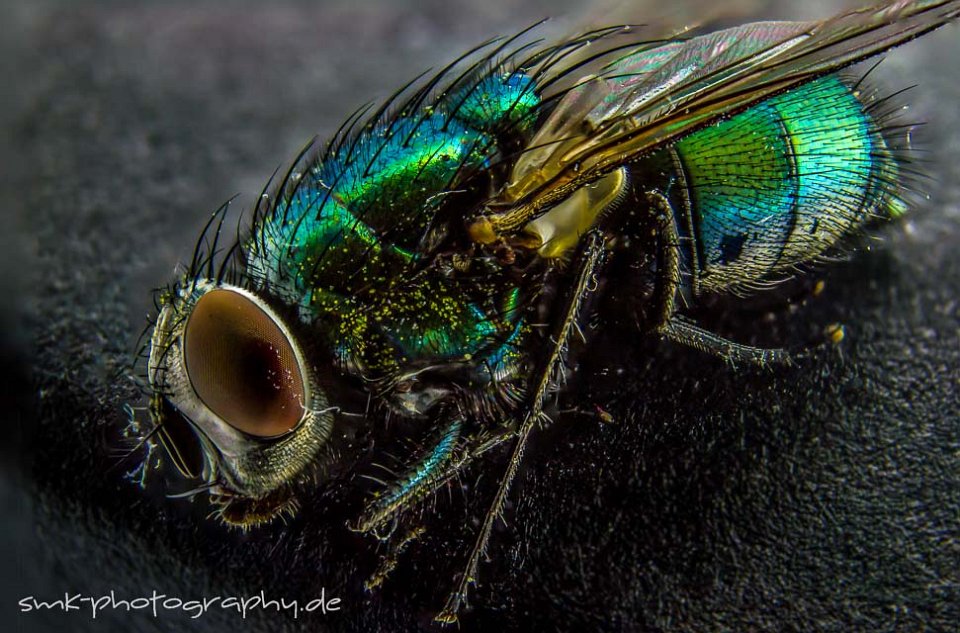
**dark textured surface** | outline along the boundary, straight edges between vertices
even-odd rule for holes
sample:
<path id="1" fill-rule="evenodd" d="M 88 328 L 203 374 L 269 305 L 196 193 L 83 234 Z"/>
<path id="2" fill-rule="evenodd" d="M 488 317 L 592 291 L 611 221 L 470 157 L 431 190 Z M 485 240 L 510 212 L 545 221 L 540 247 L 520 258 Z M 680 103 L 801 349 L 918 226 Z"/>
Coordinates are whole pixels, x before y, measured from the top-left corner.
<path id="1" fill-rule="evenodd" d="M 243 625 L 260 630 L 406 630 L 426 625 L 465 552 L 460 539 L 490 495 L 441 501 L 425 542 L 412 548 L 382 592 L 365 596 L 358 587 L 375 562 L 369 543 L 346 532 L 335 509 L 309 503 L 292 523 L 245 535 L 225 531 L 205 519 L 203 505 L 164 499 L 162 480 L 142 491 L 123 478 L 119 432 L 134 391 L 120 376 L 149 307 L 149 289 L 170 279 L 175 263 L 187 259 L 208 213 L 236 191 L 248 202 L 277 165 L 290 159 L 313 133 L 329 134 L 353 108 L 483 39 L 549 14 L 591 13 L 576 3 L 419 4 L 309 3 L 272 6 L 221 3 L 89 4 L 32 2 L 4 6 L 3 199 L 8 226 L 2 238 L 5 301 L 1 320 L 9 430 L 0 496 L 6 527 L 2 615 L 18 630 L 228 630 Z M 960 31 L 955 26 L 897 51 L 877 71 L 878 82 L 893 89 L 915 83 L 909 117 L 931 122 L 922 136 L 930 196 L 906 222 L 888 228 L 871 248 L 817 274 L 828 282 L 824 293 L 796 309 L 725 317 L 717 324 L 742 340 L 807 340 L 826 323 L 846 323 L 847 337 L 840 350 L 823 350 L 793 368 L 770 371 L 728 368 L 718 361 L 655 342 L 596 341 L 596 352 L 582 368 L 581 406 L 602 402 L 616 422 L 571 415 L 535 438 L 513 492 L 507 528 L 498 530 L 463 629 L 664 630 L 957 630 L 960 619 L 960 307 L 960 73 Z M 300 617 L 254 611 L 244 624 L 233 612 L 212 611 L 199 620 L 108 612 L 94 622 L 84 613 L 16 614 L 16 600 L 27 595 L 50 600 L 63 593 L 149 595 L 153 589 L 186 599 L 231 594 L 313 598 L 322 588 L 344 600 L 338 615 Z M 804 17 L 827 15 L 836 6 L 806 7 Z M 764 15 L 798 18 L 786 9 Z M 604 379 L 608 367 L 626 374 Z"/>

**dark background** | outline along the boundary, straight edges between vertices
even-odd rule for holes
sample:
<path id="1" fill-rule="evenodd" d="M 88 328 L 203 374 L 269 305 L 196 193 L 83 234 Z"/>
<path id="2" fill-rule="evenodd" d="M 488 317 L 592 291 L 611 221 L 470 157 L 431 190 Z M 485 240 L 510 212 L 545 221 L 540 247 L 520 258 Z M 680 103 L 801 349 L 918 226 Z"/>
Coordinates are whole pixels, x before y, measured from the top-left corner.
<path id="1" fill-rule="evenodd" d="M 382 592 L 365 596 L 358 587 L 377 560 L 369 542 L 345 531 L 335 508 L 309 502 L 293 522 L 247 534 L 229 532 L 204 519 L 205 505 L 165 499 L 165 481 L 156 477 L 144 491 L 124 477 L 124 405 L 137 399 L 123 372 L 150 306 L 150 290 L 172 278 L 176 263 L 185 261 L 208 214 L 235 192 L 246 209 L 273 169 L 289 160 L 312 135 L 328 136 L 351 110 L 492 35 L 514 31 L 546 15 L 573 16 L 546 29 L 561 34 L 576 22 L 651 21 L 640 3 L 626 9 L 575 1 L 500 2 L 94 3 L 37 1 L 3 4 L 0 40 L 3 219 L 0 329 L 7 436 L 0 482 L 5 577 L 0 607 L 5 630 L 404 630 L 426 627 L 449 585 L 502 460 L 489 459 L 480 494 L 440 501 L 424 542 L 410 551 Z M 919 135 L 928 196 L 906 220 L 886 228 L 848 259 L 814 274 L 827 282 L 824 293 L 807 301 L 779 299 L 736 315 L 718 312 L 713 325 L 742 340 L 773 343 L 811 340 L 827 323 L 845 323 L 847 338 L 839 349 L 822 349 L 792 369 L 732 369 L 717 360 L 652 341 L 597 340 L 569 402 L 584 409 L 600 404 L 616 418 L 610 424 L 572 413 L 535 438 L 513 490 L 506 528 L 498 529 L 463 629 L 660 630 L 957 630 L 960 619 L 960 303 L 960 29 L 953 26 L 894 52 L 874 75 L 890 91 L 914 84 L 907 118 L 930 123 Z M 247 619 L 215 609 L 197 621 L 109 611 L 93 622 L 86 613 L 16 613 L 20 597 L 54 600 L 65 592 L 135 598 L 156 591 L 185 599 L 266 592 L 270 597 L 313 598 L 321 589 L 344 600 L 339 614 L 300 617 L 255 610 Z M 839 6 L 824 2 L 798 7 L 740 3 L 727 19 L 824 17 Z M 694 3 L 685 16 L 703 16 Z"/>

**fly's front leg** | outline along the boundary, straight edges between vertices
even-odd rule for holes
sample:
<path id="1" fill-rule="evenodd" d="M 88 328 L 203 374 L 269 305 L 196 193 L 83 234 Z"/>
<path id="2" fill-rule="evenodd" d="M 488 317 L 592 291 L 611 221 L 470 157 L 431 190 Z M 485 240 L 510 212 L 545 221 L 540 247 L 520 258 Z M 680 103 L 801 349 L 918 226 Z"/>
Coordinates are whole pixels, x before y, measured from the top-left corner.
<path id="1" fill-rule="evenodd" d="M 525 414 L 516 433 L 515 443 L 506 470 L 502 476 L 495 496 L 487 512 L 464 569 L 455 588 L 451 593 L 443 609 L 435 619 L 442 623 L 453 623 L 457 621 L 459 610 L 465 603 L 469 586 L 476 583 L 480 557 L 486 552 L 494 521 L 500 516 L 511 484 L 515 476 L 529 436 L 542 415 L 542 406 L 548 390 L 564 356 L 570 334 L 575 328 L 579 311 L 585 299 L 597 285 L 594 277 L 603 260 L 605 245 L 600 233 L 595 230 L 585 236 L 575 279 L 563 309 L 558 318 L 548 354 L 534 376 L 533 389 L 530 393 Z"/>
<path id="2" fill-rule="evenodd" d="M 736 343 L 706 330 L 675 313 L 675 302 L 680 282 L 679 266 L 680 260 L 679 238 L 674 220 L 674 211 L 668 199 L 660 192 L 650 191 L 646 195 L 656 222 L 658 271 L 655 296 L 657 320 L 656 331 L 673 342 L 715 355 L 731 363 L 748 363 L 763 366 L 769 364 L 785 364 L 790 362 L 790 354 L 782 349 L 759 348 Z"/>
<path id="3" fill-rule="evenodd" d="M 456 446 L 462 428 L 462 418 L 458 415 L 442 427 L 430 449 L 424 452 L 408 468 L 404 476 L 370 503 L 358 521 L 349 528 L 359 532 L 376 534 L 401 513 L 434 494 L 478 458 L 514 437 L 514 431 L 504 431 L 476 441 L 468 451 L 459 451 Z M 364 584 L 366 590 L 372 590 L 380 586 L 396 566 L 398 558 L 409 545 L 419 539 L 427 529 L 421 525 L 415 525 L 403 532 L 378 538 L 387 542 L 387 551 L 383 556 L 377 569 Z"/>
<path id="4" fill-rule="evenodd" d="M 450 462 L 454 457 L 460 437 L 463 423 L 463 416 L 457 411 L 452 417 L 441 424 L 433 442 L 412 463 L 401 477 L 369 503 L 360 519 L 350 528 L 356 531 L 367 533 L 373 532 L 391 520 L 400 512 L 412 506 L 432 493 L 449 478 L 444 479 L 444 475 Z M 442 407 L 441 415 L 451 412 L 449 407 Z"/>
<path id="5" fill-rule="evenodd" d="M 379 587 L 396 566 L 398 558 L 409 545 L 420 538 L 425 531 L 423 526 L 416 525 L 396 536 L 391 529 L 385 537 L 378 533 L 401 512 L 412 507 L 424 498 L 435 492 L 450 477 L 445 477 L 446 468 L 454 457 L 460 437 L 463 421 L 462 415 L 451 407 L 443 406 L 440 415 L 454 413 L 448 420 L 444 420 L 430 445 L 408 466 L 404 474 L 380 493 L 368 504 L 359 520 L 347 527 L 355 531 L 374 534 L 380 541 L 386 542 L 387 551 L 382 557 L 378 568 L 364 584 L 367 591 Z"/>
<path id="6" fill-rule="evenodd" d="M 419 539 L 425 532 L 426 528 L 421 525 L 416 525 L 405 532 L 402 536 L 389 546 L 387 553 L 381 559 L 380 564 L 375 572 L 368 580 L 364 582 L 364 588 L 368 591 L 372 591 L 380 587 L 387 577 L 396 567 L 398 558 L 411 543 Z"/>

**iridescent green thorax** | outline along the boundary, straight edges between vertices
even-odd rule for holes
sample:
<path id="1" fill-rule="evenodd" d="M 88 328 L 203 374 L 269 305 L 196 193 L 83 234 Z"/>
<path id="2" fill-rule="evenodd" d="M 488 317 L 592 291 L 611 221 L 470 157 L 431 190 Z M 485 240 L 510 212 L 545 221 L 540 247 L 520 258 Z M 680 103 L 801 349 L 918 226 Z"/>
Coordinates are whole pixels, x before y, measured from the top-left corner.
<path id="1" fill-rule="evenodd" d="M 681 179 L 686 186 L 692 210 L 696 260 L 702 290 L 719 291 L 788 271 L 793 264 L 813 259 L 872 216 L 896 214 L 899 205 L 891 190 L 896 179 L 897 167 L 878 128 L 850 88 L 836 76 L 829 76 L 768 100 L 728 120 L 696 132 L 675 145 L 675 154 Z"/>
<path id="2" fill-rule="evenodd" d="M 511 290 L 502 284 L 488 283 L 489 298 L 478 297 L 477 288 L 466 288 L 450 281 L 426 277 L 420 282 L 395 281 L 349 296 L 318 290 L 311 296 L 310 309 L 318 315 L 318 322 L 326 325 L 322 330 L 336 353 L 340 364 L 355 367 L 370 378 L 397 371 L 406 366 L 447 361 L 470 361 L 481 354 L 494 353 L 497 341 L 507 340 L 515 326 L 515 315 L 504 306 Z"/>
<path id="3" fill-rule="evenodd" d="M 504 353 L 498 348 L 517 331 L 517 312 L 507 306 L 516 300 L 516 286 L 501 279 L 460 282 L 432 270 L 411 274 L 420 261 L 420 243 L 443 204 L 457 196 L 469 195 L 474 182 L 484 183 L 482 174 L 499 155 L 498 141 L 505 136 L 520 138 L 534 118 L 539 101 L 530 79 L 520 73 L 499 73 L 482 76 L 467 87 L 449 92 L 404 116 L 367 125 L 359 134 L 328 152 L 312 165 L 297 186 L 283 196 L 248 245 L 247 267 L 256 281 L 288 303 L 299 306 L 302 320 L 314 325 L 342 365 L 375 377 L 397 371 L 405 366 L 440 360 L 473 359 Z"/>
<path id="4" fill-rule="evenodd" d="M 456 117 L 469 127 L 491 133 L 502 131 L 519 135 L 529 133 L 533 126 L 540 103 L 540 99 L 530 78 L 520 73 L 495 73 L 484 77 L 453 100 Z"/>
<path id="5" fill-rule="evenodd" d="M 329 187 L 334 201 L 348 209 L 386 241 L 409 248 L 415 248 L 435 211 L 444 201 L 442 194 L 452 189 L 458 177 L 484 166 L 495 149 L 493 140 L 482 132 L 467 127 L 443 114 L 427 114 L 421 119 L 405 119 L 389 126 L 373 130 L 367 140 L 358 146 L 352 158 L 344 166 L 335 161 L 314 168 L 314 175 L 320 188 Z"/>

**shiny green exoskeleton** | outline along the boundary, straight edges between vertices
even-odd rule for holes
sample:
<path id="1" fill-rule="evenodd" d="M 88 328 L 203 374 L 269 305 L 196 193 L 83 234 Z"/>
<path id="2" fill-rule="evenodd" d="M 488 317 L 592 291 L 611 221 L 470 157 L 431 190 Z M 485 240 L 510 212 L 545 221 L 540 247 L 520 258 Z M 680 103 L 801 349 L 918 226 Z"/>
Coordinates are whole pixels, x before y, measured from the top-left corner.
<path id="1" fill-rule="evenodd" d="M 520 36 L 479 47 L 421 86 L 408 87 L 376 113 L 353 115 L 324 149 L 308 148 L 279 183 L 264 190 L 249 230 L 218 266 L 205 230 L 186 275 L 160 296 L 161 309 L 150 340 L 148 375 L 154 431 L 183 475 L 198 480 L 193 493 L 208 492 L 224 522 L 247 528 L 296 510 L 298 490 L 345 480 L 342 474 L 360 465 L 370 446 L 390 440 L 388 419 L 402 419 L 414 446 L 393 478 L 372 491 L 350 529 L 383 537 L 398 552 L 424 529 L 405 513 L 456 477 L 480 456 L 511 442 L 509 461 L 464 570 L 438 620 L 455 621 L 532 430 L 542 417 L 545 395 L 558 389 L 572 332 L 579 332 L 586 303 L 608 291 L 604 274 L 611 262 L 627 263 L 629 308 L 641 330 L 738 362 L 773 363 L 787 360 L 786 352 L 738 345 L 697 326 L 679 309 L 710 295 L 745 293 L 766 287 L 835 248 L 871 221 L 903 213 L 900 144 L 886 127 L 882 103 L 836 71 L 946 24 L 960 13 L 960 0 L 893 2 L 812 23 L 761 22 L 696 37 L 629 43 L 630 29 L 610 28 L 539 50 Z M 395 562 L 389 554 L 367 584 L 379 585 Z"/>

